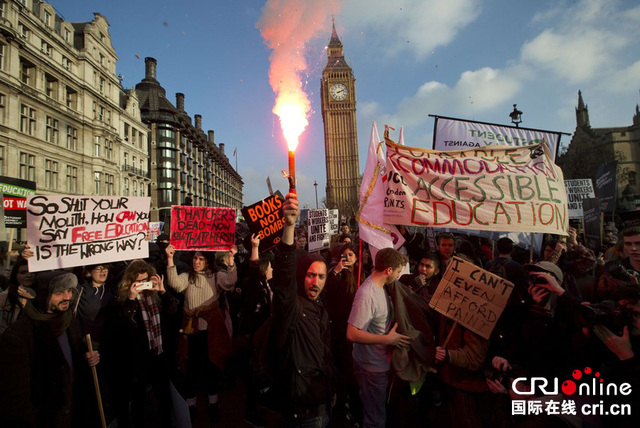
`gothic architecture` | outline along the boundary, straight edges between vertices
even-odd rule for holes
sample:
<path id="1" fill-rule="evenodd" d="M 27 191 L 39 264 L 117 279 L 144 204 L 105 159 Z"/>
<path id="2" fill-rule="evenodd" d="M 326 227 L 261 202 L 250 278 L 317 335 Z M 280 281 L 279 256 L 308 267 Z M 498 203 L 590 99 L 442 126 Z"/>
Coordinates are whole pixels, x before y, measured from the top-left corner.
<path id="1" fill-rule="evenodd" d="M 356 102 L 355 79 L 352 69 L 346 62 L 344 57 L 343 46 L 337 34 L 334 24 L 328 50 L 327 64 L 323 70 L 321 84 L 321 101 L 324 126 L 326 175 L 327 180 L 326 193 L 326 207 L 332 209 L 338 208 L 340 217 L 350 218 L 355 216 L 359 207 L 359 198 L 360 178 L 358 158 L 358 151 L 356 117 Z"/>
<path id="2" fill-rule="evenodd" d="M 617 160 L 618 191 L 616 212 L 630 211 L 640 209 L 640 194 L 637 181 L 640 170 L 640 110 L 637 105 L 631 126 L 625 127 L 591 128 L 588 107 L 584 102 L 581 92 L 578 91 L 578 105 L 576 109 L 576 128 L 569 146 L 565 153 L 559 156 L 556 163 L 561 167 L 564 173 L 565 179 L 591 178 L 595 184 L 597 169 L 601 164 Z"/>

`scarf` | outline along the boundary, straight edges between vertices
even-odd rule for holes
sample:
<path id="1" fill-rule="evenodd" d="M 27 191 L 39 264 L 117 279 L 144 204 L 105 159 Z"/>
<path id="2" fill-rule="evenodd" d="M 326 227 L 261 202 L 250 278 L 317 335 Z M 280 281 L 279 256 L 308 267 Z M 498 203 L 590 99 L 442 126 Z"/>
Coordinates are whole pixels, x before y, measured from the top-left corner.
<path id="1" fill-rule="evenodd" d="M 69 310 L 59 313 L 56 312 L 52 313 L 42 313 L 35 307 L 31 301 L 28 300 L 24 308 L 24 314 L 33 321 L 37 328 L 41 328 L 49 330 L 55 337 L 62 335 L 70 326 L 73 319 L 73 314 L 71 310 Z"/>
<path id="2" fill-rule="evenodd" d="M 139 301 L 142 317 L 148 340 L 149 348 L 150 350 L 155 351 L 156 355 L 161 355 L 163 351 L 162 346 L 161 324 L 160 319 L 160 312 L 159 305 L 153 300 L 151 296 L 147 295 L 148 296 L 140 296 Z"/>

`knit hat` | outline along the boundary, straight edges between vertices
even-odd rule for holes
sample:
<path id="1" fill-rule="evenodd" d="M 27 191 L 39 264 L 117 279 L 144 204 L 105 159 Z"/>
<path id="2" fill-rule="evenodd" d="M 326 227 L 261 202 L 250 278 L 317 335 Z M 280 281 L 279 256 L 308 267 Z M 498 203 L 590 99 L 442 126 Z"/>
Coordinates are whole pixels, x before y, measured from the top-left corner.
<path id="1" fill-rule="evenodd" d="M 63 273 L 65 274 L 58 275 L 51 279 L 49 283 L 49 290 L 50 294 L 58 293 L 69 289 L 73 289 L 77 288 L 78 281 L 76 276 L 71 273 Z"/>

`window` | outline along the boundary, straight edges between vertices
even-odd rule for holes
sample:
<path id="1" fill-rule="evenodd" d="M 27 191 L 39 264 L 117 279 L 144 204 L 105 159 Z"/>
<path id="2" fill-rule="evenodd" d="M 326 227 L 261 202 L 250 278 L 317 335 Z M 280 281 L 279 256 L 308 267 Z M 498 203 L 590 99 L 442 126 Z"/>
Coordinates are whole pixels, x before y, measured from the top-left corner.
<path id="1" fill-rule="evenodd" d="M 29 62 L 25 60 L 21 59 L 20 61 L 21 75 L 21 81 L 25 84 L 31 86 L 35 86 L 35 66 Z"/>
<path id="2" fill-rule="evenodd" d="M 101 173 L 99 172 L 95 172 L 94 175 L 94 194 L 96 195 L 100 195 L 101 193 Z"/>
<path id="3" fill-rule="evenodd" d="M 68 108 L 75 110 L 77 110 L 77 92 L 71 88 L 67 86 L 66 89 L 66 104 Z"/>
<path id="4" fill-rule="evenodd" d="M 124 178 L 123 187 L 123 196 L 129 196 L 129 180 L 128 178 Z"/>
<path id="5" fill-rule="evenodd" d="M 0 173 L 3 173 L 4 171 L 5 150 L 5 148 L 4 146 L 0 146 Z"/>
<path id="6" fill-rule="evenodd" d="M 46 26 L 50 26 L 51 24 L 51 14 L 47 11 L 45 11 L 44 14 L 44 22 Z"/>
<path id="7" fill-rule="evenodd" d="M 130 128 L 129 124 L 125 122 L 124 125 L 124 141 L 129 141 L 129 128 Z"/>
<path id="8" fill-rule="evenodd" d="M 63 67 L 64 68 L 69 71 L 71 71 L 71 63 L 70 59 L 63 55 L 62 58 L 61 63 Z"/>
<path id="9" fill-rule="evenodd" d="M 5 94 L 0 93 L 0 123 L 4 123 L 5 119 L 6 107 L 6 98 Z"/>
<path id="10" fill-rule="evenodd" d="M 77 151 L 77 142 L 78 130 L 75 128 L 71 126 L 67 126 L 67 135 L 66 148 L 73 151 Z"/>
<path id="11" fill-rule="evenodd" d="M 48 56 L 52 57 L 52 48 L 45 40 L 41 41 L 41 52 Z"/>
<path id="12" fill-rule="evenodd" d="M 140 173 L 141 175 L 145 175 L 144 161 L 141 159 L 139 164 L 140 166 Z"/>
<path id="13" fill-rule="evenodd" d="M 105 79 L 102 77 L 100 77 L 99 80 L 99 89 L 100 93 L 104 93 L 105 85 Z"/>
<path id="14" fill-rule="evenodd" d="M 45 90 L 46 96 L 50 98 L 56 99 L 58 98 L 57 94 L 58 90 L 58 80 L 53 77 L 47 74 L 45 74 Z"/>
<path id="15" fill-rule="evenodd" d="M 47 141 L 53 144 L 58 144 L 59 140 L 58 120 L 53 118 L 49 116 L 46 116 L 46 141 Z"/>
<path id="16" fill-rule="evenodd" d="M 67 193 L 73 194 L 78 192 L 78 188 L 77 167 L 71 166 L 67 166 L 66 189 Z"/>
<path id="17" fill-rule="evenodd" d="M 29 30 L 26 26 L 21 23 L 18 24 L 18 29 L 21 37 L 24 39 L 28 39 L 29 34 Z"/>
<path id="18" fill-rule="evenodd" d="M 100 137 L 98 136 L 95 137 L 94 150 L 94 155 L 95 157 L 99 157 L 101 148 Z"/>
<path id="19" fill-rule="evenodd" d="M 101 53 L 99 53 L 99 63 L 102 65 L 104 65 L 104 62 L 105 58 L 103 54 Z"/>
<path id="20" fill-rule="evenodd" d="M 139 132 L 139 148 L 142 148 L 143 146 L 143 142 L 144 134 L 141 132 Z"/>
<path id="21" fill-rule="evenodd" d="M 0 18 L 5 18 L 6 1 L 0 1 Z"/>
<path id="22" fill-rule="evenodd" d="M 5 51 L 6 45 L 0 43 L 0 70 L 4 70 L 5 69 L 4 64 Z"/>
<path id="23" fill-rule="evenodd" d="M 110 174 L 103 174 L 105 178 L 105 188 L 104 190 L 106 195 L 114 195 L 114 175 Z"/>
<path id="24" fill-rule="evenodd" d="M 135 128 L 132 128 L 132 144 L 135 145 L 136 145 L 137 139 L 137 132 Z"/>
<path id="25" fill-rule="evenodd" d="M 71 38 L 71 33 L 69 29 L 65 28 L 64 31 L 64 40 L 69 43 Z"/>
<path id="26" fill-rule="evenodd" d="M 105 116 L 105 109 L 103 106 L 99 106 L 98 109 L 98 115 L 97 119 L 100 121 L 103 121 Z"/>
<path id="27" fill-rule="evenodd" d="M 128 165 L 128 160 L 129 154 L 125 152 L 124 155 L 124 166 L 127 167 Z M 126 168 L 125 169 L 126 171 Z"/>
<path id="28" fill-rule="evenodd" d="M 137 181 L 133 180 L 135 181 L 132 181 L 132 186 L 133 192 L 132 196 L 138 196 L 137 185 Z"/>
<path id="29" fill-rule="evenodd" d="M 104 155 L 105 159 L 110 160 L 112 159 L 113 151 L 113 144 L 111 140 L 105 138 L 104 141 Z"/>
<path id="30" fill-rule="evenodd" d="M 21 111 L 20 132 L 25 133 L 31 135 L 35 135 L 36 127 L 36 113 L 35 109 L 25 105 L 21 105 Z"/>
<path id="31" fill-rule="evenodd" d="M 32 155 L 25 152 L 20 152 L 19 156 L 20 166 L 19 164 L 20 174 L 20 179 L 35 181 L 35 155 Z"/>
<path id="32" fill-rule="evenodd" d="M 45 162 L 45 187 L 53 190 L 57 190 L 58 178 L 58 162 L 46 159 Z"/>

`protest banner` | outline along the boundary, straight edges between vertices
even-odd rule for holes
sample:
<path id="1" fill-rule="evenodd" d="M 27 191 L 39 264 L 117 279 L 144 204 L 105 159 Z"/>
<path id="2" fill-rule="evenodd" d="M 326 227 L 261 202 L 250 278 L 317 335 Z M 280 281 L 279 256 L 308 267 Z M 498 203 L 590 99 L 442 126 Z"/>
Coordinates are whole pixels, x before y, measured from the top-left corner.
<path id="1" fill-rule="evenodd" d="M 0 190 L 3 194 L 3 204 L 5 212 L 5 226 L 8 228 L 22 228 L 26 227 L 26 200 L 27 196 L 36 194 L 36 182 L 24 180 L 10 177 L 0 176 Z"/>
<path id="2" fill-rule="evenodd" d="M 156 242 L 157 238 L 162 232 L 164 224 L 165 223 L 161 221 L 159 222 L 150 222 L 149 225 L 149 230 L 150 242 Z"/>
<path id="3" fill-rule="evenodd" d="M 440 282 L 429 304 L 435 310 L 484 338 L 488 339 L 505 307 L 514 285 L 506 280 L 459 258 L 454 256 Z"/>
<path id="4" fill-rule="evenodd" d="M 589 248 L 598 249 L 602 244 L 602 227 L 601 204 L 598 198 L 587 198 L 582 201 L 586 244 Z"/>
<path id="5" fill-rule="evenodd" d="M 330 244 L 329 218 L 328 209 L 310 209 L 308 215 L 308 248 L 309 252 L 319 251 L 323 249 L 329 248 Z"/>
<path id="6" fill-rule="evenodd" d="M 339 210 L 337 209 L 333 209 L 329 210 L 329 227 L 330 235 L 335 235 L 339 233 Z"/>
<path id="7" fill-rule="evenodd" d="M 277 192 L 247 207 L 242 208 L 241 212 L 246 222 L 251 234 L 257 234 L 260 238 L 259 252 L 262 253 L 269 250 L 275 246 L 280 242 L 285 222 L 283 215 L 282 208 L 284 199 L 278 190 Z"/>
<path id="8" fill-rule="evenodd" d="M 387 139 L 385 190 L 385 198 L 383 203 L 384 221 L 389 224 L 413 226 L 446 227 L 481 230 L 548 233 L 566 235 L 568 228 L 567 203 L 562 170 L 551 161 L 547 147 L 542 145 L 523 147 L 499 147 L 491 149 L 472 149 L 455 152 L 445 152 L 401 146 Z"/>
<path id="9" fill-rule="evenodd" d="M 613 212 L 616 210 L 617 188 L 617 161 L 612 161 L 605 164 L 601 164 L 598 168 L 596 174 L 595 191 L 595 195 L 599 200 L 602 212 Z"/>
<path id="10" fill-rule="evenodd" d="M 558 145 L 560 141 L 561 133 L 557 132 L 501 125 L 490 123 L 436 116 L 433 149 L 441 151 L 458 151 L 473 148 L 486 149 L 495 146 L 502 146 L 521 147 L 535 145 L 545 142 L 551 155 L 551 159 L 555 160 Z"/>
<path id="11" fill-rule="evenodd" d="M 565 186 L 567 194 L 568 211 L 570 219 L 583 218 L 582 200 L 595 197 L 592 181 L 591 179 L 574 179 L 572 180 L 565 180 Z"/>
<path id="12" fill-rule="evenodd" d="M 27 198 L 26 216 L 27 220 L 27 240 L 34 252 L 34 257 L 28 259 L 30 272 L 102 263 L 148 257 L 148 244 L 146 239 L 149 228 L 149 216 L 150 198 L 146 197 L 61 196 L 56 195 L 32 195 Z"/>
<path id="13" fill-rule="evenodd" d="M 230 249 L 234 244 L 236 210 L 229 208 L 182 206 L 171 206 L 171 228 L 170 243 L 178 250 L 221 251 Z"/>

